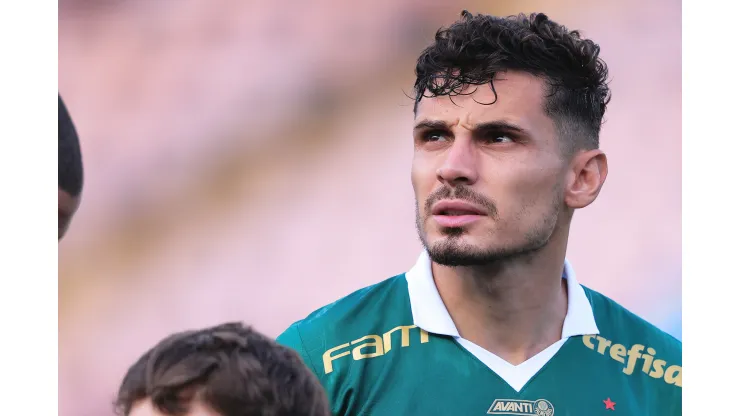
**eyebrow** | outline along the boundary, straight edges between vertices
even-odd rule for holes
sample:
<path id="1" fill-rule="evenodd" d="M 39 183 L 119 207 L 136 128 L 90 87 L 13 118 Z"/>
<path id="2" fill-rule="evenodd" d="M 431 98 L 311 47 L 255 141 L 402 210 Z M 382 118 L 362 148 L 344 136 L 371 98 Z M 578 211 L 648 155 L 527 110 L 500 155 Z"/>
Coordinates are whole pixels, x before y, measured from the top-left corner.
<path id="1" fill-rule="evenodd" d="M 415 125 L 413 129 L 415 131 L 424 129 L 431 130 L 445 130 L 449 129 L 449 125 L 443 121 L 431 120 L 422 120 Z"/>
<path id="2" fill-rule="evenodd" d="M 473 130 L 477 132 L 481 131 L 498 130 L 522 134 L 528 134 L 527 130 L 515 124 L 504 121 L 491 121 L 474 125 Z M 420 120 L 414 127 L 414 131 L 423 130 L 450 130 L 450 126 L 446 122 L 438 120 Z"/>

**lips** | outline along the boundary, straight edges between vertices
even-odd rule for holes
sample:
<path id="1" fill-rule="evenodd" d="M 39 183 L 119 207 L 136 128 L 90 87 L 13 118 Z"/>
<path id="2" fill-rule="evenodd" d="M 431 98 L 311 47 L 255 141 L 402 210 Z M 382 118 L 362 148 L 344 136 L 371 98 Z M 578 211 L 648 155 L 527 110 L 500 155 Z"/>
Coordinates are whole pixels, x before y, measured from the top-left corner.
<path id="1" fill-rule="evenodd" d="M 458 216 L 477 215 L 481 216 L 486 215 L 486 211 L 474 205 L 460 200 L 447 200 L 445 201 L 441 201 L 433 205 L 432 210 L 432 215 L 449 216 L 453 217 Z"/>
<path id="2" fill-rule="evenodd" d="M 483 218 L 487 215 L 485 211 L 477 206 L 460 200 L 447 200 L 436 203 L 432 208 L 432 217 L 437 224 L 442 227 L 447 229 L 458 228 L 463 228 L 472 224 Z"/>

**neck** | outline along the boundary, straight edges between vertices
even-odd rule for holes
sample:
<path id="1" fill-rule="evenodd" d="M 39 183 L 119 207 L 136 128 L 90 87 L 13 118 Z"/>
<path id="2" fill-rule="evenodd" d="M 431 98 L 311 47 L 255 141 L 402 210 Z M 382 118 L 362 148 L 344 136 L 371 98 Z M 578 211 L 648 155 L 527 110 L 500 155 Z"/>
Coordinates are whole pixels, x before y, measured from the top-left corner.
<path id="1" fill-rule="evenodd" d="M 486 265 L 471 267 L 446 267 L 432 263 L 432 270 L 437 289 L 461 336 L 515 365 L 525 361 L 561 339 L 563 324 L 567 310 L 567 285 L 562 277 L 565 255 L 565 244 L 561 248 L 552 242 L 537 252 Z"/>

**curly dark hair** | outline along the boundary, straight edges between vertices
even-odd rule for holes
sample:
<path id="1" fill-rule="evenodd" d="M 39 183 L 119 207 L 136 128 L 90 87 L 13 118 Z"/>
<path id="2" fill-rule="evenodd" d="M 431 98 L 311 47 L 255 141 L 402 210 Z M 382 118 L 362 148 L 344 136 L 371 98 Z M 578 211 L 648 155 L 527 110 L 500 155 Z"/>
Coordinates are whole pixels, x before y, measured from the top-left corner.
<path id="1" fill-rule="evenodd" d="M 318 380 L 310 371 L 296 352 L 275 342 L 241 323 L 227 323 L 206 329 L 177 333 L 166 338 L 142 356 L 128 371 L 121 385 L 115 405 L 118 414 L 127 415 L 138 401 L 148 398 L 159 411 L 168 415 L 178 416 L 187 413 L 188 408 L 195 399 L 224 416 L 329 416 L 328 400 Z"/>
<path id="2" fill-rule="evenodd" d="M 461 95 L 467 86 L 490 84 L 497 99 L 493 81 L 497 73 L 508 70 L 525 72 L 540 77 L 546 81 L 548 88 L 545 99 L 545 111 L 554 121 L 561 137 L 567 137 L 565 147 L 572 149 L 576 147 L 598 148 L 600 130 L 604 114 L 611 95 L 607 83 L 608 67 L 599 56 L 600 47 L 591 40 L 581 38 L 579 31 L 571 31 L 540 13 L 503 17 L 475 14 L 463 10 L 459 21 L 437 31 L 434 42 L 421 53 L 416 66 L 415 98 L 414 113 L 423 97 Z"/>

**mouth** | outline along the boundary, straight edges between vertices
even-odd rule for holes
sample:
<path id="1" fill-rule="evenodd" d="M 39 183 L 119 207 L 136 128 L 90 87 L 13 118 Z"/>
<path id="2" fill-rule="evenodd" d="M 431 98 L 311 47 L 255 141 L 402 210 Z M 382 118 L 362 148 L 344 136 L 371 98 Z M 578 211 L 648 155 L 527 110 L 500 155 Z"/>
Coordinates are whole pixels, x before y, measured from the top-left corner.
<path id="1" fill-rule="evenodd" d="M 446 201 L 441 201 L 435 204 L 432 208 L 432 215 L 437 216 L 466 216 L 470 215 L 479 216 L 483 216 L 487 213 L 482 209 L 472 204 L 462 201 L 448 200 Z"/>
<path id="2" fill-rule="evenodd" d="M 438 225 L 444 228 L 459 228 L 472 223 L 486 216 L 485 211 L 477 206 L 461 201 L 441 201 L 433 206 L 432 211 L 433 218 Z"/>

